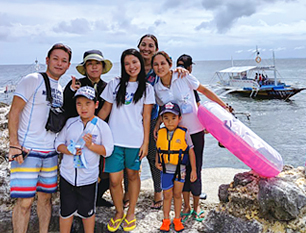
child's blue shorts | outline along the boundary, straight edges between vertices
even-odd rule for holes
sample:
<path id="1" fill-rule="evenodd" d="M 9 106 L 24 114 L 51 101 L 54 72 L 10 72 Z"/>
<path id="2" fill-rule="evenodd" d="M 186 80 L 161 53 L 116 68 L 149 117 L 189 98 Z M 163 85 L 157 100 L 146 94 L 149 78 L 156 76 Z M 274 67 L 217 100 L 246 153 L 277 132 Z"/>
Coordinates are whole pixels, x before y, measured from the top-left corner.
<path id="1" fill-rule="evenodd" d="M 174 183 L 173 179 L 175 174 L 170 174 L 161 172 L 161 182 L 162 190 L 167 190 L 173 187 L 174 185 Z M 185 179 L 178 180 L 178 178 L 177 178 L 174 180 L 182 183 L 186 182 L 185 181 Z"/>

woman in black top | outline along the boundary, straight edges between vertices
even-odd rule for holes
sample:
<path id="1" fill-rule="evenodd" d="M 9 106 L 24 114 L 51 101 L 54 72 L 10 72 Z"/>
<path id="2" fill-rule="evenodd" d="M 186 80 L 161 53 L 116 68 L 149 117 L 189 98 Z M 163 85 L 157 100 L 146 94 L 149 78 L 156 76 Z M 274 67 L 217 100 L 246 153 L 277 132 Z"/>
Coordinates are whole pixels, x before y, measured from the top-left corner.
<path id="1" fill-rule="evenodd" d="M 105 87 L 106 87 L 107 83 L 101 79 L 101 75 L 107 73 L 112 67 L 112 62 L 104 58 L 102 52 L 98 50 L 91 50 L 85 52 L 83 56 L 83 61 L 76 68 L 78 72 L 84 76 L 83 78 L 77 79 L 73 76 L 72 79 L 66 86 L 64 90 L 64 102 L 63 107 L 68 118 L 78 116 L 76 109 L 75 101 L 73 97 L 78 89 L 82 86 L 89 86 L 93 87 L 96 91 L 96 95 L 98 99 L 99 103 L 98 108 L 94 111 L 96 116 L 104 104 L 104 100 L 100 96 Z M 114 205 L 102 198 L 102 194 L 109 189 L 109 180 L 108 173 L 100 172 L 100 181 L 98 187 L 97 206 L 105 206 L 110 207 Z M 104 160 L 101 155 L 100 164 L 100 171 L 102 171 Z"/>

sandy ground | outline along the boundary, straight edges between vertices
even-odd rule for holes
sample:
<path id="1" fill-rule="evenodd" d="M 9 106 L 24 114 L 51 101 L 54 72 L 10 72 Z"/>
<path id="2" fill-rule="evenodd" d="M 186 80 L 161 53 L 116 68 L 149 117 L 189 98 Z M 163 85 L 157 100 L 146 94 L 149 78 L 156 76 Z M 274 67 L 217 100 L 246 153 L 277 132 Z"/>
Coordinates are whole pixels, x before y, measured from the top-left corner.
<path id="1" fill-rule="evenodd" d="M 225 168 L 204 168 L 206 169 L 202 169 L 202 191 L 206 193 L 208 198 L 204 201 L 207 203 L 217 203 L 219 202 L 218 195 L 218 189 L 221 184 L 229 184 L 233 181 L 235 174 L 247 171 L 249 171 L 245 169 Z M 153 189 L 153 184 L 152 179 L 146 179 L 141 182 L 141 190 L 146 191 L 144 190 L 148 190 L 148 191 Z"/>

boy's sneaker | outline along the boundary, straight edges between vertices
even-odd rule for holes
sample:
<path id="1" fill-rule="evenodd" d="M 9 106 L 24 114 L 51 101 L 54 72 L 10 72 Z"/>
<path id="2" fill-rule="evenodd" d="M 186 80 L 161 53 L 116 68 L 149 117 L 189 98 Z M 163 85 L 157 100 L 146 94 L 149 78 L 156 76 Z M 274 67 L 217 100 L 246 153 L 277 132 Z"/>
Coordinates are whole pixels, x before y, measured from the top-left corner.
<path id="1" fill-rule="evenodd" d="M 176 232 L 180 232 L 184 230 L 184 227 L 181 221 L 181 218 L 176 219 L 174 218 L 173 220 L 174 228 Z"/>
<path id="2" fill-rule="evenodd" d="M 163 222 L 161 228 L 160 226 L 160 231 L 165 232 L 169 232 L 170 231 L 170 227 L 171 223 L 170 219 L 163 219 Z"/>
<path id="3" fill-rule="evenodd" d="M 207 199 L 207 194 L 205 193 L 201 193 L 200 195 L 200 199 L 204 200 Z"/>

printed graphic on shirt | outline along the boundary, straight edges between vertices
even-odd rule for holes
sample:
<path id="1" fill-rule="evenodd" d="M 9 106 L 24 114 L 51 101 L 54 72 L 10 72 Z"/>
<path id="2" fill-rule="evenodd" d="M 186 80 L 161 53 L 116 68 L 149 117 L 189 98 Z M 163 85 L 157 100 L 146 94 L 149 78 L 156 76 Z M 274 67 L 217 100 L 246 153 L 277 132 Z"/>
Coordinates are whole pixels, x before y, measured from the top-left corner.
<path id="1" fill-rule="evenodd" d="M 53 99 L 53 103 L 52 103 L 54 107 L 61 107 L 63 104 L 63 96 L 62 92 L 57 89 L 55 89 L 51 88 L 51 94 Z"/>
<path id="2" fill-rule="evenodd" d="M 135 93 L 129 93 L 127 92 L 125 96 L 125 103 L 123 104 L 127 105 L 131 104 L 133 102 L 133 98 Z M 115 91 L 113 93 L 114 99 L 116 102 L 116 99 L 117 91 Z"/>
<path id="3" fill-rule="evenodd" d="M 95 143 L 96 143 L 96 142 L 98 135 L 96 134 L 92 134 L 92 142 Z"/>
<path id="4" fill-rule="evenodd" d="M 151 71 L 147 74 L 146 78 L 147 82 L 151 84 L 153 87 L 156 82 L 156 75 L 153 70 L 149 70 Z"/>
<path id="5" fill-rule="evenodd" d="M 187 93 L 187 94 L 183 96 L 183 100 L 186 101 L 190 100 L 191 98 L 189 93 Z"/>
<path id="6" fill-rule="evenodd" d="M 128 105 L 132 103 L 133 99 L 134 93 L 128 94 L 130 93 L 126 93 L 125 100 L 125 105 Z"/>
<path id="7" fill-rule="evenodd" d="M 63 96 L 62 92 L 57 89 L 51 88 L 51 93 L 53 100 L 52 104 L 54 108 L 55 107 L 62 107 L 63 105 Z M 41 94 L 46 96 L 47 94 L 46 95 L 46 90 L 43 90 Z M 49 103 L 48 105 L 50 105 Z"/>

